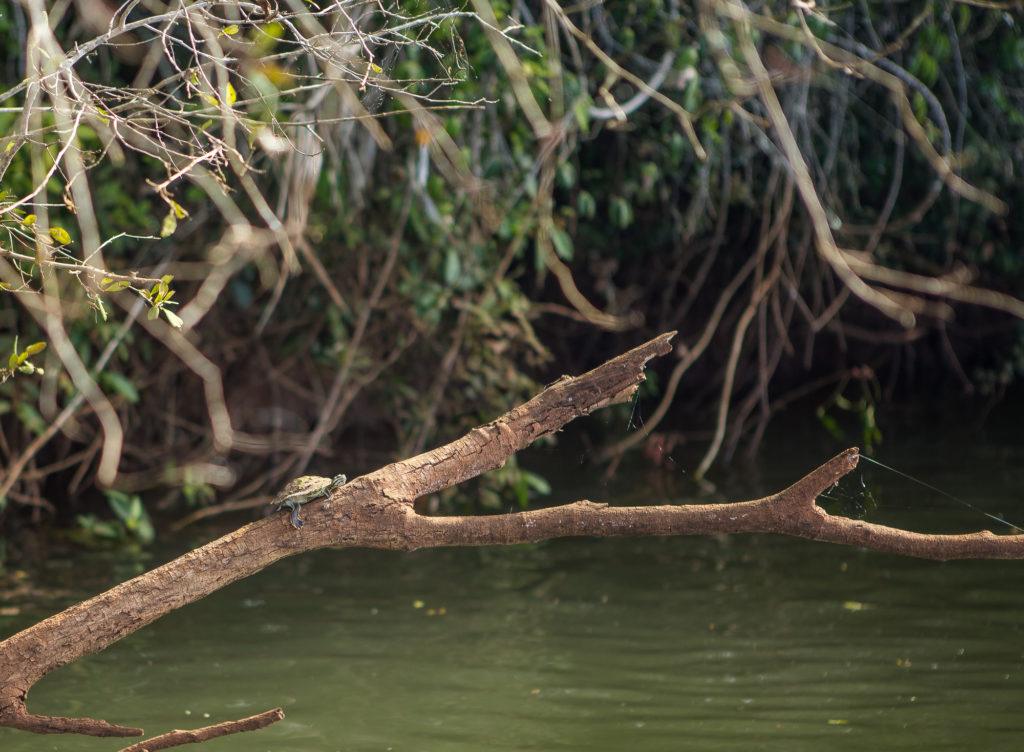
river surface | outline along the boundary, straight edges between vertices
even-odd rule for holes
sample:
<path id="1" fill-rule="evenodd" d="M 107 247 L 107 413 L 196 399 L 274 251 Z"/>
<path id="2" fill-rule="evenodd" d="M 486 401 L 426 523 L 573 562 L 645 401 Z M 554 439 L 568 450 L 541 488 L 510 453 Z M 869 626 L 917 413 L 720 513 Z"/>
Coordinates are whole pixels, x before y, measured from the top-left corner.
<path id="1" fill-rule="evenodd" d="M 1024 562 L 935 563 L 771 536 L 732 536 L 715 538 L 568 540 L 505 548 L 421 551 L 407 554 L 355 550 L 323 551 L 285 561 L 165 618 L 99 654 L 54 672 L 32 690 L 30 706 L 38 713 L 93 716 L 144 727 L 150 734 L 235 719 L 281 705 L 288 717 L 268 730 L 208 742 L 210 752 L 585 750 L 592 752 L 703 750 L 853 751 L 1021 750 L 1024 746 Z M 967 421 L 940 421 L 923 412 L 888 430 L 877 457 L 989 512 L 1023 523 L 1024 446 L 1018 410 L 999 409 L 980 428 Z M 207 528 L 162 541 L 141 562 L 127 554 L 84 554 L 48 560 L 8 579 L 0 619 L 0 637 L 214 536 Z M 626 467 L 608 484 L 574 452 L 564 448 L 560 456 L 524 455 L 553 480 L 553 501 L 589 498 L 635 503 L 692 500 L 698 494 L 683 471 Z M 755 463 L 712 472 L 723 497 L 746 498 L 781 488 L 839 448 L 816 426 L 778 426 Z M 879 503 L 867 519 L 926 531 L 1008 530 L 978 513 L 894 474 L 864 468 L 863 481 Z M 2 752 L 118 750 L 118 740 L 50 737 L 0 729 Z M 835 492 L 840 500 L 864 501 L 860 471 Z M 695 466 L 694 457 L 679 453 L 677 467 Z"/>

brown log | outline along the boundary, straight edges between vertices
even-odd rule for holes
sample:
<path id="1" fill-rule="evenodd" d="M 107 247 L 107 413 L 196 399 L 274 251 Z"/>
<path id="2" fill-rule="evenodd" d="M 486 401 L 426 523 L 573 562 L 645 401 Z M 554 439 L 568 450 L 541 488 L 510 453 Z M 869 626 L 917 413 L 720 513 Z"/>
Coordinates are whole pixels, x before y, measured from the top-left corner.
<path id="1" fill-rule="evenodd" d="M 858 449 L 847 450 L 779 493 L 754 501 L 705 505 L 617 507 L 586 501 L 523 513 L 474 517 L 427 517 L 414 511 L 415 498 L 441 490 L 501 466 L 514 453 L 578 417 L 606 405 L 629 400 L 641 381 L 647 360 L 670 351 L 671 332 L 654 339 L 576 378 L 563 377 L 526 403 L 449 444 L 362 476 L 333 492 L 330 497 L 304 507 L 305 527 L 295 531 L 283 514 L 255 522 L 34 625 L 0 643 L 0 724 L 40 733 L 78 733 L 102 736 L 140 735 L 142 730 L 91 719 L 51 718 L 29 714 L 26 704 L 29 689 L 50 671 L 102 649 L 172 611 L 193 602 L 284 557 L 324 547 L 367 547 L 405 551 L 432 546 L 512 544 L 568 536 L 633 536 L 760 532 L 782 534 L 933 559 L 972 558 L 1024 558 L 1024 536 L 997 536 L 987 532 L 964 535 L 925 535 L 828 515 L 815 504 L 816 497 L 857 466 Z"/>

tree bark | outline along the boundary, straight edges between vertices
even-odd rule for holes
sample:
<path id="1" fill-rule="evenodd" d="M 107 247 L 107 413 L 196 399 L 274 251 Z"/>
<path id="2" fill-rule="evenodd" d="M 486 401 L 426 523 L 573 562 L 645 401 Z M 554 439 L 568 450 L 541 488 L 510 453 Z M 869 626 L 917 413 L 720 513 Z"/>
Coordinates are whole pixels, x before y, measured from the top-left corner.
<path id="1" fill-rule="evenodd" d="M 304 508 L 305 527 L 294 530 L 282 514 L 253 523 L 36 624 L 0 643 L 0 725 L 41 733 L 78 733 L 99 736 L 141 736 L 142 730 L 89 718 L 59 718 L 31 714 L 25 705 L 30 688 L 50 671 L 103 649 L 157 619 L 285 557 L 324 547 L 366 547 L 406 551 L 424 547 L 510 544 L 570 536 L 640 536 L 767 532 L 940 560 L 962 558 L 1024 558 L 1024 536 L 999 536 L 986 532 L 963 535 L 925 535 L 829 515 L 815 505 L 815 499 L 857 465 L 858 449 L 847 449 L 783 491 L 755 501 L 702 505 L 619 507 L 584 500 L 562 506 L 514 514 L 472 517 L 431 517 L 418 514 L 413 505 L 417 497 L 436 492 L 501 466 L 511 455 L 580 416 L 607 405 L 629 400 L 642 380 L 647 360 L 670 351 L 673 332 L 660 336 L 580 376 L 560 379 L 528 402 L 444 446 L 362 476 Z M 196 731 L 163 736 L 197 742 Z"/>

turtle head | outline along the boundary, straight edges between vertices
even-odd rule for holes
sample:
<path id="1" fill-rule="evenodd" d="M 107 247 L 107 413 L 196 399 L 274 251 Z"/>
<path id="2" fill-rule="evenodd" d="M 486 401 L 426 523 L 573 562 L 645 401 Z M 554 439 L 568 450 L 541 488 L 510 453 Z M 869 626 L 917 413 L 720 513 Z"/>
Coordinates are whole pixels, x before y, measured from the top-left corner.
<path id="1" fill-rule="evenodd" d="M 333 477 L 331 483 L 331 490 L 341 487 L 347 482 L 347 476 L 344 474 L 338 474 Z"/>

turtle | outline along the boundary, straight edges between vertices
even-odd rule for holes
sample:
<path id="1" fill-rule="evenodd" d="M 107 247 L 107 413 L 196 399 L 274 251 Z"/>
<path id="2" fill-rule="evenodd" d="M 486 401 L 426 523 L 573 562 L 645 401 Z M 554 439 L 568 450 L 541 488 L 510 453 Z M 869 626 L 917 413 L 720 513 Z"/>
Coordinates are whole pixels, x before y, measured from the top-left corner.
<path id="1" fill-rule="evenodd" d="M 297 529 L 301 528 L 304 523 L 299 516 L 299 509 L 302 505 L 320 497 L 324 497 L 347 482 L 347 477 L 342 473 L 331 478 L 322 476 L 307 475 L 299 477 L 292 480 L 269 502 L 278 509 L 286 507 L 291 510 L 290 520 L 292 525 Z"/>

